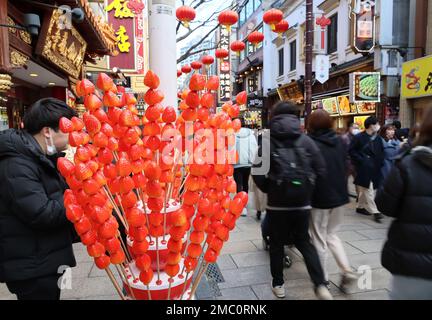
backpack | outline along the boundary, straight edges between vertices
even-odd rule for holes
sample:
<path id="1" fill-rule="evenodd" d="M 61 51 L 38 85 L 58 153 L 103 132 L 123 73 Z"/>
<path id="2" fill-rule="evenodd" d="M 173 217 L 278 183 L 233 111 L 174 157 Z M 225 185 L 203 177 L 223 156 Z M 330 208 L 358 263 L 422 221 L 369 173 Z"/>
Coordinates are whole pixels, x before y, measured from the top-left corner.
<path id="1" fill-rule="evenodd" d="M 311 165 L 311 160 L 306 149 L 302 145 L 301 141 L 305 136 L 301 136 L 287 145 L 287 141 L 280 141 L 274 138 L 271 139 L 270 170 L 268 177 L 273 190 L 277 193 L 277 198 L 285 203 L 293 206 L 302 205 L 309 202 L 312 196 L 315 184 L 316 176 Z"/>

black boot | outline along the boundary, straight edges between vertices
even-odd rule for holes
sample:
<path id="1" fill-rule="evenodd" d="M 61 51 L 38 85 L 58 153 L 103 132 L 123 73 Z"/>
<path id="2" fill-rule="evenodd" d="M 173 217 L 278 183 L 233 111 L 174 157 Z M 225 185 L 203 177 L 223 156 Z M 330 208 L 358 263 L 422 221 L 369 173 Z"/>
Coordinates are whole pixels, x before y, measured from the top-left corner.
<path id="1" fill-rule="evenodd" d="M 257 219 L 257 220 L 261 220 L 261 211 L 257 211 L 256 215 Z"/>

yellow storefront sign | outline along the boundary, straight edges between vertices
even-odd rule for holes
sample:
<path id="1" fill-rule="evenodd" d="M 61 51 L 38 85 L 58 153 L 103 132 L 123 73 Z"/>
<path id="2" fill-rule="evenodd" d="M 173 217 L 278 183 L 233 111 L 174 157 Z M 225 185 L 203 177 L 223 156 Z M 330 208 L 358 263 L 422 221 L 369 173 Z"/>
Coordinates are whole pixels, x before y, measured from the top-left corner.
<path id="1" fill-rule="evenodd" d="M 402 97 L 409 99 L 410 98 L 416 98 L 428 96 L 432 96 L 432 55 L 426 57 L 414 60 L 409 61 L 403 64 L 402 70 L 401 81 L 401 93 Z"/>

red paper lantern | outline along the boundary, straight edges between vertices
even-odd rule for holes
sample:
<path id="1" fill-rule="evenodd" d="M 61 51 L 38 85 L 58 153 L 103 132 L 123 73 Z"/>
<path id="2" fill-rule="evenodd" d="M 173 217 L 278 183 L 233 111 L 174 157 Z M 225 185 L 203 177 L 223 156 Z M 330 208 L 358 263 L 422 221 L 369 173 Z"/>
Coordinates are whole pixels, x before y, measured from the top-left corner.
<path id="1" fill-rule="evenodd" d="M 191 68 L 195 70 L 198 70 L 202 68 L 202 63 L 199 61 L 195 61 L 191 63 Z"/>
<path id="2" fill-rule="evenodd" d="M 255 31 L 251 33 L 250 33 L 247 39 L 251 43 L 255 46 L 262 42 L 264 40 L 264 36 L 261 32 Z"/>
<path id="3" fill-rule="evenodd" d="M 189 25 L 190 21 L 194 20 L 196 16 L 196 12 L 195 11 L 192 7 L 186 6 L 182 6 L 176 9 L 176 16 L 179 21 L 181 21 L 186 28 L 189 28 Z"/>
<path id="4" fill-rule="evenodd" d="M 232 51 L 237 52 L 237 54 L 241 54 L 239 53 L 245 49 L 245 43 L 242 41 L 234 41 L 231 45 L 230 47 Z"/>
<path id="5" fill-rule="evenodd" d="M 203 56 L 201 60 L 202 60 L 203 63 L 207 66 L 208 66 L 214 63 L 214 59 L 213 56 L 207 55 L 205 56 Z"/>
<path id="6" fill-rule="evenodd" d="M 224 26 L 230 31 L 232 25 L 236 24 L 239 18 L 238 13 L 232 10 L 227 10 L 220 13 L 218 19 L 219 23 Z"/>
<path id="7" fill-rule="evenodd" d="M 280 22 L 283 18 L 283 13 L 281 10 L 275 9 L 269 9 L 271 10 L 266 11 L 263 16 L 263 21 L 270 26 L 273 31 L 275 30 L 275 25 Z"/>
<path id="8" fill-rule="evenodd" d="M 229 55 L 229 51 L 225 49 L 216 49 L 215 54 L 216 58 L 220 59 L 224 59 L 228 57 Z"/>
<path id="9" fill-rule="evenodd" d="M 283 33 L 285 33 L 289 28 L 289 23 L 285 20 L 281 20 L 280 22 L 275 25 L 274 33 L 275 32 L 279 34 L 279 37 L 281 37 Z"/>
<path id="10" fill-rule="evenodd" d="M 184 65 L 183 67 L 182 65 L 181 71 L 186 74 L 190 73 L 192 69 L 190 65 Z"/>

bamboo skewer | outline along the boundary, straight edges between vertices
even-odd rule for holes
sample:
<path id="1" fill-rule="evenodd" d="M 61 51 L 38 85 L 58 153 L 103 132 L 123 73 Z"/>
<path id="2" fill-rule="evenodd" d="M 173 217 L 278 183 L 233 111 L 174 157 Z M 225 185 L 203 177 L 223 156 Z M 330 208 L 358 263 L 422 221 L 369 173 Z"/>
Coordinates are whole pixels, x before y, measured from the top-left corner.
<path id="1" fill-rule="evenodd" d="M 160 263 L 159 250 L 158 241 L 158 237 L 156 237 L 156 247 L 157 263 L 157 272 L 158 280 L 157 280 L 159 283 L 160 279 Z"/>
<path id="2" fill-rule="evenodd" d="M 122 292 L 122 291 L 117 282 L 117 281 L 114 276 L 112 272 L 108 266 L 105 270 L 107 273 L 107 274 L 114 286 L 121 299 L 124 300 L 126 299 Z"/>
<path id="3" fill-rule="evenodd" d="M 192 297 L 197 289 L 198 286 L 207 268 L 208 264 L 207 262 L 204 262 L 202 266 L 202 269 L 195 280 L 195 281 L 192 287 L 189 299 L 190 301 Z"/>
<path id="4" fill-rule="evenodd" d="M 184 284 L 182 293 L 180 299 L 181 301 L 183 298 L 183 296 L 186 290 L 187 282 L 188 282 L 188 278 L 190 273 L 188 271 L 186 274 L 186 279 Z M 184 268 L 183 269 L 184 271 Z M 183 271 L 182 272 L 183 274 Z"/>
<path id="5" fill-rule="evenodd" d="M 124 279 L 130 290 L 132 296 L 134 300 L 137 300 L 135 296 L 129 281 L 125 270 L 123 266 L 124 265 L 120 265 L 120 269 L 124 277 Z M 116 264 L 116 268 L 118 268 L 117 266 Z"/>
<path id="6" fill-rule="evenodd" d="M 167 301 L 168 300 L 170 300 L 171 293 L 172 281 L 170 281 L 170 280 L 174 279 L 172 278 L 173 277 L 169 278 L 168 283 L 169 281 L 168 295 Z"/>
<path id="7" fill-rule="evenodd" d="M 149 285 L 147 285 L 147 289 L 149 300 L 152 300 L 150 289 Z"/>

